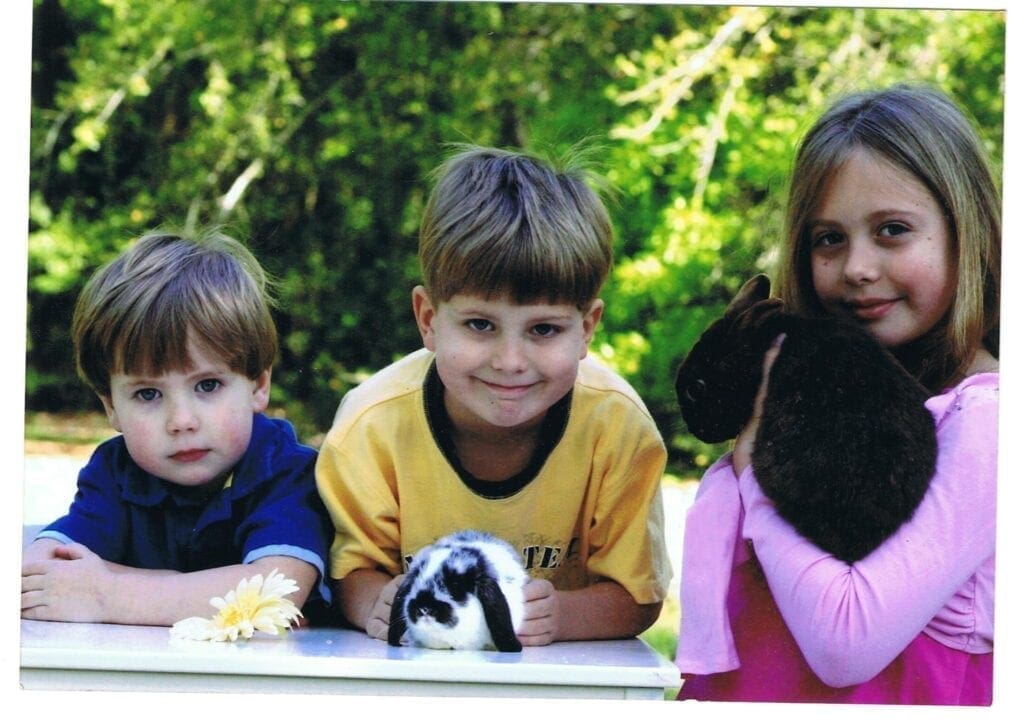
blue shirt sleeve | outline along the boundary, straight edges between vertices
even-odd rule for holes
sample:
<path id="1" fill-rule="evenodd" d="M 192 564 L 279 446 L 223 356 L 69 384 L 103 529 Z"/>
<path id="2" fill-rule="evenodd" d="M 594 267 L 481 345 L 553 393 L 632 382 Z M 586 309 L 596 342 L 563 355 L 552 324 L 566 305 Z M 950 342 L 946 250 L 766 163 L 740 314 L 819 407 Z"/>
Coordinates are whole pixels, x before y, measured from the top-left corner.
<path id="1" fill-rule="evenodd" d="M 121 457 L 128 454 L 119 436 L 100 445 L 79 473 L 76 493 L 67 514 L 47 526 L 39 535 L 52 536 L 45 533 L 57 533 L 70 540 L 81 544 L 105 560 L 120 561 L 124 554 L 127 530 L 127 510 L 121 498 L 121 490 L 116 470 Z"/>
<path id="2" fill-rule="evenodd" d="M 237 545 L 241 549 L 243 563 L 274 555 L 285 555 L 303 560 L 317 568 L 320 578 L 317 590 L 326 602 L 331 599 L 325 573 L 328 550 L 334 535 L 333 524 L 317 491 L 314 475 L 316 452 L 297 443 L 284 445 L 271 443 L 251 466 L 244 463 L 235 475 L 251 474 L 254 467 L 270 470 L 270 477 L 261 483 L 252 503 L 235 531 Z"/>

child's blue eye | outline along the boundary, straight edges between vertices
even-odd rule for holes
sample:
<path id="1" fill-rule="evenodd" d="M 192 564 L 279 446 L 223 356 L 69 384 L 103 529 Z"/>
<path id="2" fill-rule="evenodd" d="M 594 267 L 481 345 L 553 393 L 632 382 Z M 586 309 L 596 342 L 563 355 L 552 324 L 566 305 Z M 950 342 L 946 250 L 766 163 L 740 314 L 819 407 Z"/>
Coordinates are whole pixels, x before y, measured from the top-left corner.
<path id="1" fill-rule="evenodd" d="M 195 386 L 197 390 L 204 393 L 209 393 L 214 391 L 221 386 L 221 382 L 215 379 L 204 379 Z"/>
<path id="2" fill-rule="evenodd" d="M 493 325 L 488 320 L 476 318 L 478 319 L 470 319 L 465 322 L 465 325 L 473 331 L 483 332 L 493 329 Z"/>
<path id="3" fill-rule="evenodd" d="M 160 394 L 159 391 L 153 388 L 144 388 L 136 391 L 133 396 L 143 401 L 149 402 L 158 398 Z"/>
<path id="4" fill-rule="evenodd" d="M 534 325 L 533 332 L 538 336 L 545 337 L 550 337 L 559 333 L 560 327 L 553 324 L 545 323 Z"/>

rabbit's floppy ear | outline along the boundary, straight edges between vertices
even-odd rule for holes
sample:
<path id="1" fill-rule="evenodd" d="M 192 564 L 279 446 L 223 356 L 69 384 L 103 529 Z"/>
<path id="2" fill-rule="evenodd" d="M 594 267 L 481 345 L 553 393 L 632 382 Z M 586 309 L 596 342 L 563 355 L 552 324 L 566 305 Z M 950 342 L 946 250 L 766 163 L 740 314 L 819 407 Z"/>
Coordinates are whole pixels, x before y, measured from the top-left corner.
<path id="1" fill-rule="evenodd" d="M 407 620 L 405 612 L 405 602 L 411 589 L 415 576 L 407 575 L 397 591 L 392 604 L 389 623 L 388 636 L 388 645 L 396 647 L 400 646 L 402 637 L 407 632 Z"/>
<path id="2" fill-rule="evenodd" d="M 770 289 L 770 280 L 766 274 L 758 274 L 745 283 L 727 307 L 723 316 L 732 316 L 740 314 L 746 309 L 758 302 L 768 298 Z"/>
<path id="3" fill-rule="evenodd" d="M 495 577 L 484 573 L 477 578 L 477 595 L 483 609 L 485 620 L 496 648 L 499 652 L 518 652 L 522 651 L 522 645 L 516 636 L 512 622 L 510 609 L 506 599 Z"/>

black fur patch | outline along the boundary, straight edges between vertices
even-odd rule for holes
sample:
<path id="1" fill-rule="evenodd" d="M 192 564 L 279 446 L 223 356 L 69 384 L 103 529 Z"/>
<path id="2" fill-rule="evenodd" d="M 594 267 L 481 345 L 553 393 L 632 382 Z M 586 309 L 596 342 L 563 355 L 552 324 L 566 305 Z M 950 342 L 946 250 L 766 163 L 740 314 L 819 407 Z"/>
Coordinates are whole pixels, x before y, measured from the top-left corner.
<path id="1" fill-rule="evenodd" d="M 857 324 L 829 318 L 804 318 L 783 312 L 779 300 L 768 299 L 768 277 L 757 277 L 746 284 L 723 316 L 702 335 L 678 371 L 676 383 L 678 406 L 692 434 L 705 442 L 719 442 L 736 437 L 751 416 L 762 373 L 764 355 L 773 339 L 783 332 L 787 335 L 770 373 L 763 412 L 751 460 L 759 484 L 784 518 L 819 547 L 850 563 L 870 553 L 914 514 L 934 473 L 937 450 L 934 420 L 924 405 L 929 392 L 903 369 L 888 350 Z"/>
<path id="2" fill-rule="evenodd" d="M 465 603 L 471 593 L 475 590 L 478 576 L 480 570 L 489 570 L 489 563 L 479 551 L 471 548 L 465 548 L 454 551 L 450 558 L 443 563 L 441 571 L 442 582 L 452 599 L 460 604 Z"/>

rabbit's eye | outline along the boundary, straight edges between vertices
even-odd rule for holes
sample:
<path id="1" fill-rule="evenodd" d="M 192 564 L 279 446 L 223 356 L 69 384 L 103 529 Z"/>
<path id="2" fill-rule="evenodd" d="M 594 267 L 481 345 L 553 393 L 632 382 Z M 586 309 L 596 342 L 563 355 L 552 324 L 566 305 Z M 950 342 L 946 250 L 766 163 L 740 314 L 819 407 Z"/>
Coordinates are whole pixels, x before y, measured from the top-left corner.
<path id="1" fill-rule="evenodd" d="M 695 402 L 702 398 L 706 394 L 707 386 L 703 379 L 697 379 L 692 382 L 686 387 L 685 392 L 688 399 Z"/>

